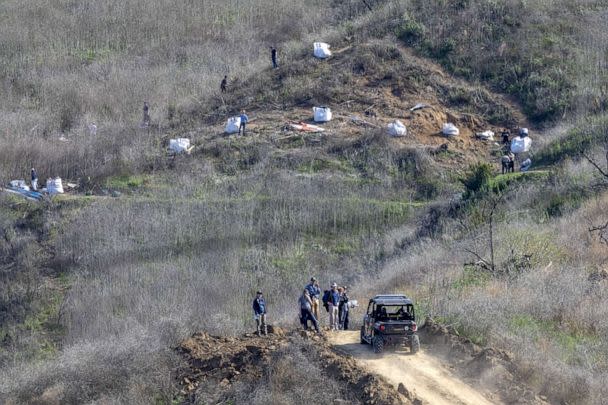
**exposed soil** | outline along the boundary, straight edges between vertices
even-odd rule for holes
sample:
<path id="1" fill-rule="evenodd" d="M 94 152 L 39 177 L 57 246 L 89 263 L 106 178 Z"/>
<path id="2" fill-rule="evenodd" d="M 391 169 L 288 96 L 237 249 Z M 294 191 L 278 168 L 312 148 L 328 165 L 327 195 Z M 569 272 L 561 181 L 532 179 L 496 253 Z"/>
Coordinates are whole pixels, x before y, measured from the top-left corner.
<path id="1" fill-rule="evenodd" d="M 177 372 L 181 390 L 179 400 L 183 403 L 223 403 L 231 398 L 231 387 L 236 384 L 265 378 L 268 369 L 272 367 L 273 355 L 281 355 L 281 351 L 288 345 L 294 345 L 304 352 L 307 357 L 317 363 L 327 378 L 331 378 L 343 386 L 346 393 L 345 398 L 333 400 L 334 404 L 362 403 L 372 405 L 395 405 L 416 403 L 410 393 L 404 390 L 398 391 L 381 377 L 371 373 L 358 365 L 354 359 L 342 356 L 335 352 L 324 336 L 297 331 L 285 334 L 279 329 L 267 336 L 259 337 L 250 333 L 238 338 L 217 337 L 211 336 L 203 332 L 195 334 L 180 345 L 177 350 L 186 360 L 189 367 Z"/>
<path id="2" fill-rule="evenodd" d="M 452 330 L 428 320 L 420 332 L 422 349 L 413 356 L 406 350 L 390 350 L 380 355 L 375 355 L 369 346 L 360 344 L 358 331 L 327 332 L 324 336 L 300 331 L 284 332 L 278 328 L 267 336 L 259 337 L 250 333 L 240 337 L 217 337 L 201 332 L 184 341 L 177 350 L 186 360 L 189 367 L 177 372 L 181 389 L 180 402 L 185 403 L 220 403 L 233 400 L 232 387 L 236 384 L 264 380 L 276 359 L 285 354 L 288 347 L 295 347 L 316 364 L 323 374 L 344 388 L 345 398 L 333 400 L 335 404 L 358 403 L 373 405 L 422 404 L 440 405 L 445 404 L 477 405 L 496 404 L 547 404 L 547 398 L 537 395 L 518 377 L 508 353 L 490 348 L 482 348 L 459 336 Z"/>

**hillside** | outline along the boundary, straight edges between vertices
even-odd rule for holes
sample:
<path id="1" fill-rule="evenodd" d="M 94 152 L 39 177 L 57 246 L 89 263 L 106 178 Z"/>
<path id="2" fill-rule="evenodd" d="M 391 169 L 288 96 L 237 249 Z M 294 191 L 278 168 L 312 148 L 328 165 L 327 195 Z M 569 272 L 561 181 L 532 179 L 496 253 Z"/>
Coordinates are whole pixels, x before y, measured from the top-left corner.
<path id="1" fill-rule="evenodd" d="M 0 40 L 2 91 L 0 134 L 0 181 L 25 177 L 33 165 L 43 178 L 56 175 L 78 186 L 64 195 L 36 203 L 3 193 L 0 198 L 0 403 L 298 403 L 317 396 L 338 403 L 393 404 L 459 402 L 600 404 L 605 396 L 608 358 L 606 311 L 606 154 L 606 28 L 600 23 L 608 10 L 602 2 L 461 2 L 377 1 L 229 2 L 170 2 L 4 2 Z M 297 298 L 312 274 L 321 280 L 323 289 L 332 281 L 349 286 L 350 296 L 362 305 L 353 311 L 351 325 L 358 331 L 368 297 L 380 292 L 403 292 L 414 299 L 421 332 L 420 381 L 397 371 L 417 359 L 392 352 L 379 359 L 370 357 L 351 332 L 324 333 L 322 337 L 297 332 Z M 533 167 L 529 173 L 499 174 L 500 131 L 531 128 Z M 252 336 L 251 301 L 258 288 L 264 291 L 277 333 L 265 340 Z M 289 124 L 312 121 L 312 107 L 329 105 L 335 117 L 318 133 L 298 132 Z M 226 120 L 244 108 L 251 119 L 246 136 L 224 134 Z M 193 153 L 174 156 L 166 151 L 170 138 L 190 137 Z M 312 57 L 312 41 L 329 41 L 333 55 L 325 61 Z M 398 118 L 408 127 L 407 137 L 388 137 L 386 126 Z M 447 121 L 456 124 L 461 135 L 447 139 L 439 132 Z M 150 102 L 151 126 L 140 126 L 142 101 Z M 279 48 L 279 69 L 271 69 L 268 46 Z M 487 130 L 496 132 L 496 141 L 480 141 L 474 134 Z M 219 92 L 219 79 L 228 74 L 228 92 Z M 94 137 L 86 127 L 93 120 L 99 129 Z M 420 102 L 430 107 L 411 111 Z"/>

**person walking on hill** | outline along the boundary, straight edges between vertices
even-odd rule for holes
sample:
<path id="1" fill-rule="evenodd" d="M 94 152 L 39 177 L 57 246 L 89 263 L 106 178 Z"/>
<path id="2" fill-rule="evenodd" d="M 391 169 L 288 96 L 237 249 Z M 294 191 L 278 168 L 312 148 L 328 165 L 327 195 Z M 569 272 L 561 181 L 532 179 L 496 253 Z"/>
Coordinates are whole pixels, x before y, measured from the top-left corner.
<path id="1" fill-rule="evenodd" d="M 33 191 L 37 191 L 38 183 L 38 176 L 36 171 L 35 168 L 32 168 L 31 171 L 31 186 Z"/>
<path id="2" fill-rule="evenodd" d="M 320 287 L 319 289 L 319 284 L 315 277 L 311 277 L 310 283 L 305 287 L 308 292 L 312 302 L 312 312 L 316 319 L 319 320 L 319 300 L 321 292 Z"/>
<path id="3" fill-rule="evenodd" d="M 329 330 L 338 330 L 339 314 L 339 306 L 340 298 L 339 293 L 337 289 L 337 285 L 335 282 L 331 285 L 331 289 L 327 291 L 324 295 L 323 299 L 327 304 L 329 315 Z"/>
<path id="4" fill-rule="evenodd" d="M 246 128 L 246 124 L 248 123 L 249 119 L 247 115 L 245 110 L 242 110 L 240 116 L 240 120 L 239 134 L 240 136 L 242 130 L 242 135 L 245 136 Z"/>
<path id="5" fill-rule="evenodd" d="M 225 75 L 221 82 L 220 87 L 221 93 L 226 93 L 227 87 L 227 75 Z"/>
<path id="6" fill-rule="evenodd" d="M 298 301 L 300 308 L 300 319 L 304 330 L 308 330 L 308 321 L 311 321 L 316 332 L 319 333 L 318 321 L 315 317 L 312 312 L 312 301 L 310 297 L 307 289 L 304 289 L 302 294 Z"/>
<path id="7" fill-rule="evenodd" d="M 252 305 L 254 313 L 254 318 L 256 322 L 257 331 L 257 335 L 261 336 L 263 330 L 263 335 L 267 335 L 267 328 L 266 319 L 267 309 L 265 300 L 261 291 L 257 291 L 256 296 L 254 300 Z"/>
<path id="8" fill-rule="evenodd" d="M 277 51 L 275 47 L 271 47 L 271 57 L 273 69 L 277 69 L 278 68 L 277 55 Z"/>
<path id="9" fill-rule="evenodd" d="M 502 135 L 502 141 L 503 145 L 508 146 L 510 142 L 509 136 L 510 138 L 510 134 L 509 130 L 506 130 L 506 129 L 502 132 L 501 137 Z"/>

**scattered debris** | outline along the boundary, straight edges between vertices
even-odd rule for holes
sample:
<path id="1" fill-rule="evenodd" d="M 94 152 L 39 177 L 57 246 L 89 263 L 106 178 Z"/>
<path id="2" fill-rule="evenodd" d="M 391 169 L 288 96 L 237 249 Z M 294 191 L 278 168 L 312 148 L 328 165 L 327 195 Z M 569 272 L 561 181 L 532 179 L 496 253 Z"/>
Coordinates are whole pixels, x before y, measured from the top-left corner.
<path id="1" fill-rule="evenodd" d="M 379 128 L 379 126 L 375 124 L 365 120 L 357 116 L 354 116 L 354 115 L 350 117 L 351 122 L 357 125 L 363 126 L 367 126 L 377 128 Z"/>
<path id="2" fill-rule="evenodd" d="M 177 154 L 183 153 L 187 153 L 188 154 L 193 150 L 194 146 L 191 146 L 189 138 L 179 138 L 175 139 L 170 139 L 169 144 L 169 149 Z"/>
<path id="3" fill-rule="evenodd" d="M 452 123 L 447 123 L 443 125 L 442 134 L 448 137 L 458 136 L 460 132 L 458 128 Z"/>
<path id="4" fill-rule="evenodd" d="M 407 135 L 407 129 L 405 125 L 400 121 L 399 120 L 395 120 L 395 121 L 389 124 L 388 127 L 388 132 L 390 136 L 395 137 L 399 137 Z"/>
<path id="5" fill-rule="evenodd" d="M 315 57 L 321 59 L 325 59 L 332 55 L 330 49 L 329 51 L 330 46 L 329 44 L 321 42 L 315 42 L 313 45 L 314 50 L 313 51 Z"/>
<path id="6" fill-rule="evenodd" d="M 414 111 L 426 108 L 431 108 L 431 106 L 427 104 L 422 103 L 418 103 L 413 107 L 409 109 L 410 112 L 414 112 Z"/>
<path id="7" fill-rule="evenodd" d="M 331 120 L 332 118 L 332 113 L 329 107 L 322 106 L 320 107 L 313 107 L 314 119 L 315 122 L 327 122 Z"/>
<path id="8" fill-rule="evenodd" d="M 478 133 L 475 134 L 476 138 L 486 141 L 494 141 L 494 137 L 495 133 L 494 132 L 490 130 L 486 130 L 486 131 Z"/>
<path id="9" fill-rule="evenodd" d="M 294 130 L 298 131 L 314 133 L 321 132 L 325 131 L 325 129 L 319 126 L 311 124 L 308 124 L 304 122 L 300 121 L 301 122 L 295 122 L 289 123 L 289 127 Z"/>

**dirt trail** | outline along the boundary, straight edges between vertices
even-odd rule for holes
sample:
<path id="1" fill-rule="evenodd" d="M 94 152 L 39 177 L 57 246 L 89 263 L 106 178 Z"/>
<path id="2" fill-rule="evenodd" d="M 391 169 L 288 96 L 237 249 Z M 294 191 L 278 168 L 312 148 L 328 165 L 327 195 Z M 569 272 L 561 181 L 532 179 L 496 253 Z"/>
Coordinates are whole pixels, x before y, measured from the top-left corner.
<path id="1" fill-rule="evenodd" d="M 386 353 L 380 356 L 373 353 L 370 347 L 359 343 L 359 333 L 355 331 L 346 331 L 330 335 L 329 341 L 337 351 L 351 355 L 362 365 L 367 369 L 383 377 L 396 386 L 401 383 L 413 394 L 425 403 L 436 405 L 448 404 L 452 405 L 456 404 L 469 405 L 501 404 L 500 399 L 492 397 L 487 393 L 480 391 L 460 378 L 456 374 L 443 364 L 439 358 L 433 356 L 422 347 L 420 352 L 413 356 L 406 352 Z"/>

